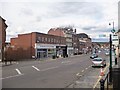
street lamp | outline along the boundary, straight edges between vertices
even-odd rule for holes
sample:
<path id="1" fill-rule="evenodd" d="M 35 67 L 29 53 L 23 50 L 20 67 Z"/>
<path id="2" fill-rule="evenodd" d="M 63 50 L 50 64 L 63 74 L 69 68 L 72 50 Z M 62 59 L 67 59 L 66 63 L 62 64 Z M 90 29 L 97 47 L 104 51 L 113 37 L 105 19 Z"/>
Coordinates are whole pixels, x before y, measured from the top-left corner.
<path id="1" fill-rule="evenodd" d="M 110 48 L 110 59 L 109 72 L 109 83 L 112 83 L 112 35 L 110 33 L 110 40 L 109 38 Z M 114 26 L 114 22 L 112 23 L 113 25 L 113 29 L 110 31 L 114 34 L 115 31 Z M 111 25 L 111 23 L 108 24 Z"/>

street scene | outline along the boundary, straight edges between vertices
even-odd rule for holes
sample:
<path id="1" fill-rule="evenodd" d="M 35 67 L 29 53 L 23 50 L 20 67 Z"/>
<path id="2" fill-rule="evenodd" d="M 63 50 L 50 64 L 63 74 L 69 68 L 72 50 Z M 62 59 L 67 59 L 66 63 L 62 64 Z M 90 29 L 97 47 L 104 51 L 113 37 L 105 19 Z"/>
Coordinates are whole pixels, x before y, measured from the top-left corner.
<path id="1" fill-rule="evenodd" d="M 77 89 L 84 90 L 82 89 L 95 90 L 120 90 L 120 57 L 120 25 L 119 21 L 120 9 L 120 3 L 116 0 L 115 1 L 109 0 L 94 2 L 91 0 L 90 2 L 86 1 L 79 1 L 53 0 L 49 1 L 47 0 L 43 1 L 33 0 L 28 1 L 26 0 L 19 2 L 18 0 L 14 1 L 1 0 L 0 3 L 0 56 L 0 89 L 3 90 L 16 89 L 14 90 L 23 89 L 44 89 L 42 88 L 51 89 L 58 89 L 62 90 L 67 89 Z"/>
<path id="2" fill-rule="evenodd" d="M 57 88 L 94 88 L 92 87 L 96 88 L 100 87 L 96 85 L 95 84 L 101 73 L 100 70 L 100 68 L 93 68 L 92 65 L 92 61 L 90 58 L 90 54 L 82 54 L 84 55 L 79 55 L 71 57 L 65 58 L 54 59 L 42 60 L 30 61 L 26 61 L 14 62 L 13 65 L 5 67 L 3 67 L 3 71 L 2 73 L 3 77 L 2 78 L 3 88 L 7 87 L 10 88 L 22 88 L 20 87 L 29 88 L 50 88 L 48 87 Z M 109 61 L 108 56 L 102 53 L 99 53 L 99 56 L 104 58 L 106 61 L 107 67 L 102 69 L 106 69 L 104 72 L 108 69 L 105 68 L 108 68 L 108 63 Z M 79 82 L 81 83 L 79 86 Z M 85 76 L 86 74 L 87 76 L 87 77 Z"/>

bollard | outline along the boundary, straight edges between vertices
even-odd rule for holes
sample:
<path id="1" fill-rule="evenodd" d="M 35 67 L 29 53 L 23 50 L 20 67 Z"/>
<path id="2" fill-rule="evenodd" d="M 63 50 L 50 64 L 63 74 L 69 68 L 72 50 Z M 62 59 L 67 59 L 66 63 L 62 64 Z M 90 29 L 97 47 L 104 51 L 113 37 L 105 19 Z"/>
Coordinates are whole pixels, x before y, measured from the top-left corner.
<path id="1" fill-rule="evenodd" d="M 117 65 L 117 57 L 115 57 L 115 65 Z"/>
<path id="2" fill-rule="evenodd" d="M 102 78 L 100 81 L 100 90 L 104 90 L 104 80 Z"/>

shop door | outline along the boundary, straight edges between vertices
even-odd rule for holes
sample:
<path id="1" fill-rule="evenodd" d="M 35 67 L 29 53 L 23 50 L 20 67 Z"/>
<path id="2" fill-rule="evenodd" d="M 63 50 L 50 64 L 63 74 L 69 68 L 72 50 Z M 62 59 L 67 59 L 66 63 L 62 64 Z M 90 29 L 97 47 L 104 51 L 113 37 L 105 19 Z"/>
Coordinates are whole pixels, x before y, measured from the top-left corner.
<path id="1" fill-rule="evenodd" d="M 37 58 L 40 58 L 40 52 L 37 52 Z"/>

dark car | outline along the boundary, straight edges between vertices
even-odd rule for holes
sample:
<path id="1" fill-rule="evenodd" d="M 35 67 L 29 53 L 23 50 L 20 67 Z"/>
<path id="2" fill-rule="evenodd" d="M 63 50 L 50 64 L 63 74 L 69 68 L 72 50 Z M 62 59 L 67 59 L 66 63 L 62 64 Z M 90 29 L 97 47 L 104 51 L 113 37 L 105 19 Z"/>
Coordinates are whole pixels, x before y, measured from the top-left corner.
<path id="1" fill-rule="evenodd" d="M 99 56 L 95 53 L 94 53 L 89 57 L 92 59 L 97 58 Z"/>

